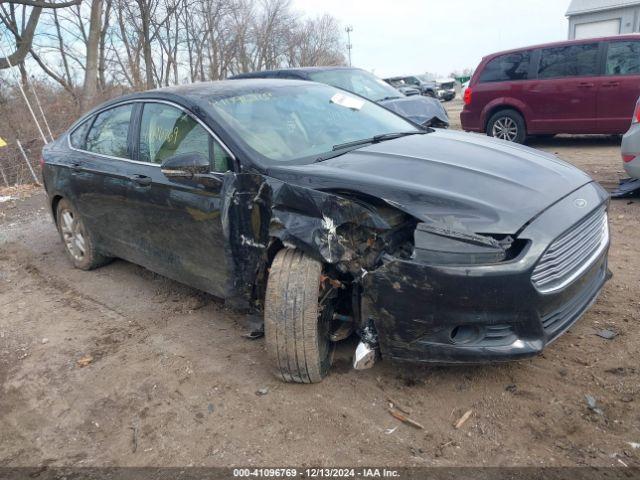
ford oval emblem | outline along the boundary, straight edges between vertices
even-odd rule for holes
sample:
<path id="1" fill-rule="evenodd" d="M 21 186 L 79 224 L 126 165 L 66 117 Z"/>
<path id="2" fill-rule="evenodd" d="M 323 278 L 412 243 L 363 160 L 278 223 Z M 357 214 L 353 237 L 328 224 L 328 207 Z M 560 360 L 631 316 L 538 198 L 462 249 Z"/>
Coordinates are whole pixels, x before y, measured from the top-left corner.
<path id="1" fill-rule="evenodd" d="M 584 208 L 586 207 L 588 202 L 584 199 L 580 198 L 574 200 L 574 204 L 575 204 L 577 208 Z"/>

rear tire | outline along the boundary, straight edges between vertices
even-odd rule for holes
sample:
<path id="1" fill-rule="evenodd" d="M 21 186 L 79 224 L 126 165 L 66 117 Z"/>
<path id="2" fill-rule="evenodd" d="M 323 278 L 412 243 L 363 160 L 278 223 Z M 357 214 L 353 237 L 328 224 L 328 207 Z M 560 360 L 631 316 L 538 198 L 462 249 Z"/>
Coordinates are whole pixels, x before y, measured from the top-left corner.
<path id="1" fill-rule="evenodd" d="M 526 131 L 526 125 L 523 117 L 516 110 L 506 109 L 497 112 L 491 116 L 487 124 L 486 133 L 489 136 L 521 144 L 525 142 L 527 134 Z"/>
<path id="2" fill-rule="evenodd" d="M 319 298 L 322 269 L 322 264 L 297 250 L 283 249 L 276 255 L 270 270 L 265 298 L 264 326 L 267 352 L 277 377 L 286 382 L 307 383 L 318 383 L 326 376 L 331 365 L 334 345 L 329 338 L 330 319 L 325 318 L 319 308 Z"/>
<path id="3" fill-rule="evenodd" d="M 74 206 L 66 199 L 61 199 L 57 205 L 56 214 L 56 220 L 57 226 L 65 247 L 65 251 L 68 257 L 76 268 L 83 270 L 91 270 L 99 267 L 109 262 L 112 259 L 97 252 L 94 240 Z"/>

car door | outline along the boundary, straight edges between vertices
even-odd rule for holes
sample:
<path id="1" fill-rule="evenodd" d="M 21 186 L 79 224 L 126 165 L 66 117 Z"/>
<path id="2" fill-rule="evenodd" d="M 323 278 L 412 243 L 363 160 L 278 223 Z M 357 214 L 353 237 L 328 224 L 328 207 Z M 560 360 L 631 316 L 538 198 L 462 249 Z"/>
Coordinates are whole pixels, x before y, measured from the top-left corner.
<path id="1" fill-rule="evenodd" d="M 637 99 L 640 95 L 640 40 L 608 41 L 604 66 L 604 74 L 600 80 L 597 99 L 597 106 L 599 133 L 618 134 L 626 132 L 629 127 Z"/>
<path id="2" fill-rule="evenodd" d="M 529 83 L 526 94 L 526 102 L 531 110 L 531 130 L 542 133 L 593 133 L 597 131 L 596 99 L 599 80 L 599 69 L 600 47 L 598 43 L 574 44 L 540 49 L 536 80 Z"/>
<path id="3" fill-rule="evenodd" d="M 129 180 L 128 168 L 132 157 L 131 134 L 132 120 L 135 104 L 129 103 L 107 108 L 93 116 L 74 130 L 70 136 L 71 157 L 68 162 L 70 170 L 69 181 L 72 201 L 100 247 L 106 253 L 113 256 L 123 257 L 127 254 L 125 228 L 128 209 L 127 202 L 127 195 Z"/>
<path id="4" fill-rule="evenodd" d="M 134 261 L 158 273 L 221 297 L 227 293 L 231 266 L 227 263 L 221 215 L 221 195 L 224 173 L 234 168 L 231 154 L 212 134 L 205 126 L 185 109 L 176 105 L 157 101 L 140 103 L 136 133 L 136 161 L 128 192 L 128 203 L 130 210 L 127 233 L 136 256 Z M 171 179 L 163 174 L 160 167 L 163 162 L 173 156 L 187 153 L 201 154 L 210 159 L 212 176 L 207 180 Z"/>

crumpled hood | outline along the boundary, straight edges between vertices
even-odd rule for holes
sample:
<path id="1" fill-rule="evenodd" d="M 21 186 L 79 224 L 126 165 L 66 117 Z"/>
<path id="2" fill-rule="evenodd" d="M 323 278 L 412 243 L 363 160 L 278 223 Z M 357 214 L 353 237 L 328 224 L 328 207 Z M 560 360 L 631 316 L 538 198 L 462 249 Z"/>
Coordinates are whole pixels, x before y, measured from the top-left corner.
<path id="1" fill-rule="evenodd" d="M 549 154 L 526 147 L 476 134 L 440 130 L 433 133 L 411 136 L 367 146 L 338 157 L 318 163 L 300 166 L 290 165 L 277 166 L 269 170 L 269 174 L 284 181 L 313 189 L 361 193 L 381 199 L 424 222 L 450 226 L 455 229 L 481 234 L 515 234 L 530 220 L 559 200 L 592 180 L 587 174 Z"/>
<path id="2" fill-rule="evenodd" d="M 416 95 L 412 96 L 378 102 L 379 104 L 412 121 L 423 126 L 428 121 L 435 125 L 439 123 L 449 125 L 449 119 L 446 111 L 439 100 L 429 97 Z M 432 122 L 436 118 L 439 122 Z"/>

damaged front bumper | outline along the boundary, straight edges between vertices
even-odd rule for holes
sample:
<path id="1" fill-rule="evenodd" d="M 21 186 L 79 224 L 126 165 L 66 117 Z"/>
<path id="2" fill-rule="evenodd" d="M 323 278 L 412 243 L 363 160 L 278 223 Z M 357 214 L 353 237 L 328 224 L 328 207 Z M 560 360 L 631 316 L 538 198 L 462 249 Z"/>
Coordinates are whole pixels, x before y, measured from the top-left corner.
<path id="1" fill-rule="evenodd" d="M 567 225 L 577 225 L 586 217 L 586 211 L 575 207 L 575 195 L 570 195 L 534 220 L 518 237 L 529 242 L 516 259 L 491 265 L 461 266 L 428 265 L 418 261 L 419 255 L 410 260 L 387 256 L 380 268 L 367 274 L 363 281 L 363 317 L 372 320 L 376 326 L 382 358 L 420 362 L 449 364 L 466 363 L 481 363 L 521 359 L 534 356 L 574 324 L 596 299 L 609 275 L 607 266 L 608 236 L 606 246 L 589 259 L 588 266 L 569 284 L 552 292 L 541 293 L 532 283 L 532 274 L 540 258 L 554 241 L 567 232 Z M 601 188 L 590 184 L 577 191 L 578 197 L 601 209 L 607 200 Z"/>

